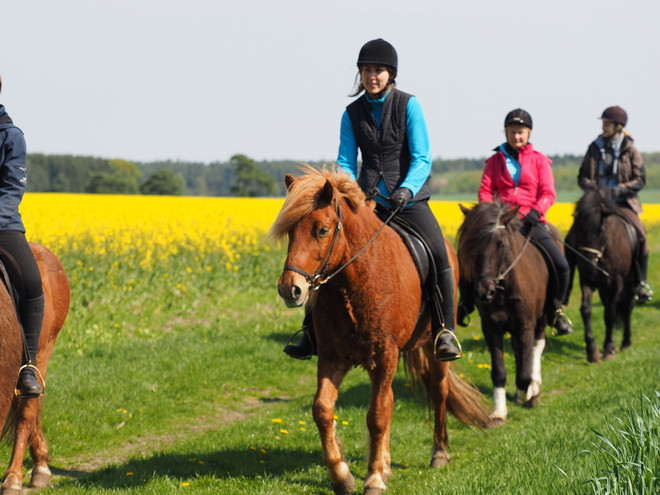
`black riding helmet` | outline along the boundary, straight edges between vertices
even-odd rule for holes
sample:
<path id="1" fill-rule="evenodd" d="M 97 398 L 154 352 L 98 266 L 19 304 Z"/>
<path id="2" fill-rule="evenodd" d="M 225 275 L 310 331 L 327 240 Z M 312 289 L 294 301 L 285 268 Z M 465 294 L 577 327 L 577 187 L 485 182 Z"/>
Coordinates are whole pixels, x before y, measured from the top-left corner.
<path id="1" fill-rule="evenodd" d="M 367 42 L 360 50 L 357 62 L 358 68 L 363 64 L 369 63 L 390 66 L 396 73 L 398 66 L 398 57 L 395 48 L 388 42 L 380 38 Z"/>
<path id="2" fill-rule="evenodd" d="M 518 108 L 508 113 L 505 119 L 504 125 L 505 129 L 507 126 L 517 124 L 527 126 L 531 130 L 533 126 L 531 115 L 523 109 Z"/>

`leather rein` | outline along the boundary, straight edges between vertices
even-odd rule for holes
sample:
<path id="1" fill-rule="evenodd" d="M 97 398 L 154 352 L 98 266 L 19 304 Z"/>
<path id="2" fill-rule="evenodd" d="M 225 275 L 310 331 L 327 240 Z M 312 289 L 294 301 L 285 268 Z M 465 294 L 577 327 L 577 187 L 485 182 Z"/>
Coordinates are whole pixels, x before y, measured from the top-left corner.
<path id="1" fill-rule="evenodd" d="M 395 209 L 383 224 L 364 247 L 348 261 L 333 272 L 327 276 L 326 275 L 332 265 L 329 261 L 338 238 L 339 233 L 342 228 L 343 217 L 341 211 L 341 200 L 338 198 L 336 211 L 338 219 L 336 228 L 329 247 L 319 265 L 313 274 L 302 269 L 291 265 L 284 265 L 284 271 L 292 271 L 300 274 L 304 276 L 311 290 L 318 290 L 320 286 L 325 284 L 351 264 L 369 247 L 400 209 L 400 206 Z"/>

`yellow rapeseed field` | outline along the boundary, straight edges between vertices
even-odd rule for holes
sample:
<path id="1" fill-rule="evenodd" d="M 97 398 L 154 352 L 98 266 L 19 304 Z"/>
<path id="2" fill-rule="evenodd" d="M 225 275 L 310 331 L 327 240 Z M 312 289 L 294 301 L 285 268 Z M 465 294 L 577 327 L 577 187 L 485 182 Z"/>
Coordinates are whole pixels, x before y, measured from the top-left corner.
<path id="1" fill-rule="evenodd" d="M 243 253 L 269 250 L 272 246 L 263 238 L 281 208 L 283 199 L 173 197 L 130 195 L 109 195 L 33 193 L 26 195 L 20 208 L 27 230 L 28 239 L 41 243 L 57 253 L 75 251 L 91 254 L 121 257 L 126 255 L 137 256 L 143 266 L 148 266 L 156 259 L 164 259 L 183 250 L 190 250 L 202 253 L 220 251 L 226 254 L 230 264 Z M 432 201 L 431 206 L 447 236 L 454 237 L 463 219 L 463 215 L 456 202 Z M 571 225 L 573 205 L 568 203 L 558 203 L 551 208 L 547 216 L 562 232 L 566 232 Z M 643 217 L 647 225 L 660 223 L 660 205 L 646 205 Z"/>

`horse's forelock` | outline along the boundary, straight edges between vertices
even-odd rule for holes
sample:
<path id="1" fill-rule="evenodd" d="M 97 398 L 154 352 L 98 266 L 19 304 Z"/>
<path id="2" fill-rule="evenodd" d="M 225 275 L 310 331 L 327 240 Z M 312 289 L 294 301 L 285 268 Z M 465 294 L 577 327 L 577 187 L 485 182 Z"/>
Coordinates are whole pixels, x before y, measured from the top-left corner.
<path id="1" fill-rule="evenodd" d="M 365 197 L 358 185 L 349 175 L 336 169 L 329 169 L 325 167 L 318 169 L 306 165 L 300 168 L 306 174 L 296 179 L 289 189 L 283 206 L 268 234 L 275 239 L 281 239 L 303 218 L 308 215 L 317 208 L 319 199 L 326 182 L 330 183 L 338 197 L 344 198 L 353 209 L 365 205 Z"/>
<path id="2" fill-rule="evenodd" d="M 500 218 L 510 207 L 499 202 L 484 202 L 477 205 L 468 212 L 465 219 L 458 232 L 458 250 L 459 264 L 462 276 L 471 281 L 476 268 L 476 261 L 491 241 L 500 226 Z M 520 221 L 515 217 L 506 227 L 508 233 L 513 233 L 520 229 Z"/>

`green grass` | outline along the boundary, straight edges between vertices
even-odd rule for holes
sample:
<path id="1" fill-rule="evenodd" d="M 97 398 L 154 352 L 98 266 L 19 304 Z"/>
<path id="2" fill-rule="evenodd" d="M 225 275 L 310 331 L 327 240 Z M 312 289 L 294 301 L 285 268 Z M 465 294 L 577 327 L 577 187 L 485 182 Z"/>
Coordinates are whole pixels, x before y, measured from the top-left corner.
<path id="1" fill-rule="evenodd" d="M 49 370 L 44 425 L 51 447 L 54 486 L 39 493 L 76 494 L 119 493 L 332 494 L 310 408 L 315 390 L 315 361 L 301 362 L 287 358 L 280 349 L 302 320 L 301 310 L 288 310 L 278 298 L 275 285 L 284 256 L 281 250 L 270 256 L 245 256 L 238 274 L 223 272 L 224 260 L 217 254 L 200 260 L 185 252 L 151 271 L 71 252 L 62 257 L 73 282 L 73 307 L 58 343 Z M 586 363 L 577 288 L 567 311 L 577 327 L 574 335 L 549 339 L 543 362 L 542 404 L 530 410 L 510 402 L 507 425 L 484 433 L 466 428 L 449 418 L 451 464 L 441 471 L 428 468 L 432 445 L 430 418 L 424 400 L 414 394 L 402 369 L 394 381 L 396 401 L 391 443 L 393 473 L 388 494 L 533 494 L 568 493 L 574 484 L 595 476 L 593 462 L 579 452 L 593 448 L 594 431 L 605 431 L 643 394 L 650 396 L 659 385 L 660 307 L 657 301 L 634 311 L 632 348 L 597 366 Z M 338 430 L 360 492 L 366 472 L 367 438 L 365 419 L 370 396 L 366 373 L 356 369 L 347 375 L 337 404 Z M 476 315 L 469 327 L 459 331 L 467 357 L 457 365 L 489 398 L 492 390 L 490 371 L 477 365 L 490 363 Z M 597 301 L 593 310 L 597 343 L 603 343 L 602 305 Z M 507 391 L 511 397 L 515 391 L 513 357 L 509 347 L 506 359 L 509 376 Z M 652 261 L 651 284 L 660 289 L 658 264 Z M 660 241 L 655 241 L 651 260 L 659 259 Z M 5 445 L 0 454 L 6 465 L 11 451 Z"/>

